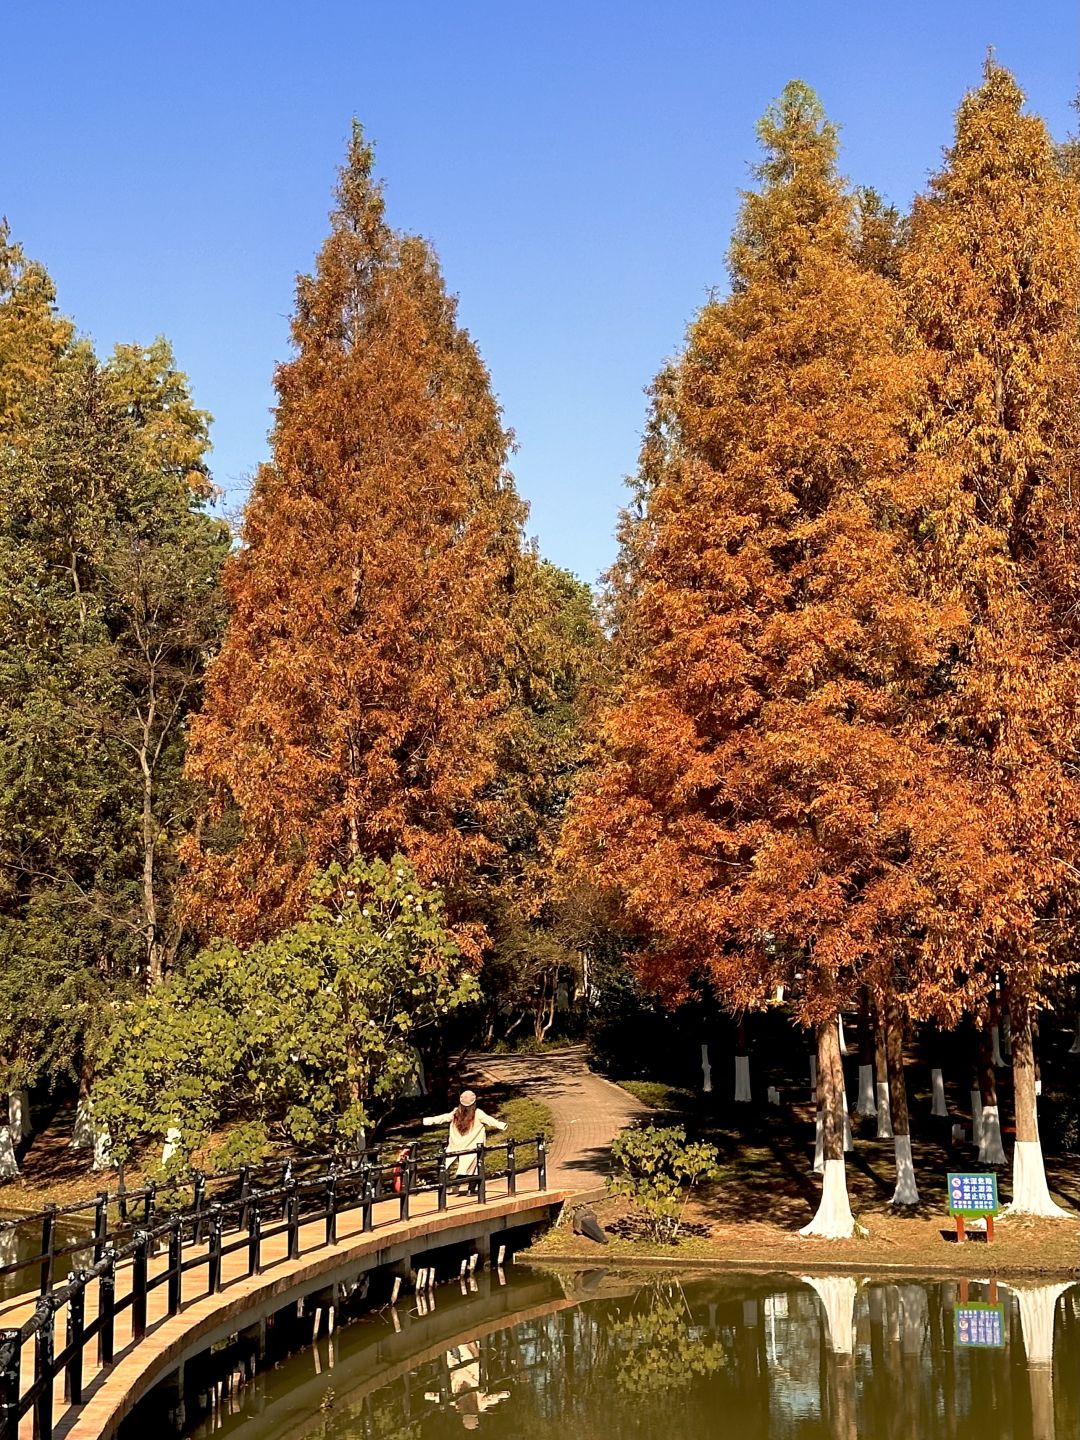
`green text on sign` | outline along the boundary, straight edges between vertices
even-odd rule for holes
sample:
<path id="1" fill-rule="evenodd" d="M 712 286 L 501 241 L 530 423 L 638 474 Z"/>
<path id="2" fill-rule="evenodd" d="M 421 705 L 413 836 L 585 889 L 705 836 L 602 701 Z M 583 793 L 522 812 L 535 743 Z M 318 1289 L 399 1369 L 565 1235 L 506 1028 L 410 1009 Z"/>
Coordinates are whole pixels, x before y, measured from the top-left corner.
<path id="1" fill-rule="evenodd" d="M 949 1214 L 969 1217 L 994 1216 L 1000 1210 L 996 1175 L 992 1173 L 950 1173 L 947 1178 Z"/>

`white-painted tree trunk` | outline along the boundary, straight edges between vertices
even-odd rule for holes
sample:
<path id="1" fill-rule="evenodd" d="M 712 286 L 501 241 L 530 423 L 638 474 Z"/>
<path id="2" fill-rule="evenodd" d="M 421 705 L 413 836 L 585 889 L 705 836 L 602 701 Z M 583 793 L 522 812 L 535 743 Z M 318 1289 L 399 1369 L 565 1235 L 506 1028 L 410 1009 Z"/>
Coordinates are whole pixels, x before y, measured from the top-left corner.
<path id="1" fill-rule="evenodd" d="M 816 1174 L 824 1174 L 823 1122 L 822 1109 L 819 1106 L 816 1112 L 815 1131 L 815 1144 L 813 1169 Z"/>
<path id="2" fill-rule="evenodd" d="M 1015 1144 L 1013 1158 L 1013 1200 L 1004 1213 L 1030 1215 L 1046 1218 L 1065 1219 L 1076 1219 L 1053 1201 L 1048 1188 L 1040 1139 L 1026 1142 L 1018 1140 Z"/>
<path id="3" fill-rule="evenodd" d="M 850 1053 L 847 1046 L 842 1016 L 838 1016 L 838 1033 L 840 1052 L 842 1056 L 846 1056 Z"/>
<path id="4" fill-rule="evenodd" d="M 912 1206 L 920 1204 L 913 1163 L 910 1135 L 895 1135 L 894 1142 L 896 1173 L 896 1186 L 890 1204 L 897 1206 Z"/>
<path id="5" fill-rule="evenodd" d="M 707 1043 L 701 1044 L 701 1063 L 703 1075 L 703 1093 L 712 1093 L 711 1063 L 710 1063 Z"/>
<path id="6" fill-rule="evenodd" d="M 872 1064 L 860 1064 L 859 1071 L 859 1092 L 856 1111 L 860 1116 L 869 1117 L 876 1116 L 877 1112 L 874 1090 L 874 1068 Z"/>
<path id="7" fill-rule="evenodd" d="M 734 1098 L 737 1103 L 751 1102 L 752 1097 L 750 1079 L 749 1056 L 745 1055 L 735 1055 L 735 1091 Z"/>
<path id="8" fill-rule="evenodd" d="M 836 1355 L 850 1355 L 854 1353 L 855 1339 L 854 1311 L 857 1293 L 857 1281 L 851 1276 L 831 1276 L 819 1277 L 801 1276 L 802 1281 L 815 1291 L 821 1303 L 825 1319 L 825 1335 L 828 1348 Z"/>
<path id="9" fill-rule="evenodd" d="M 16 1157 L 10 1124 L 2 1124 L 0 1128 L 0 1180 L 7 1180 L 17 1177 L 20 1173 Z"/>
<path id="10" fill-rule="evenodd" d="M 995 1068 L 1004 1068 L 1005 1061 L 1001 1053 L 1000 1042 L 1000 1027 L 996 1025 L 991 1027 L 992 1045 L 992 1063 Z"/>
<path id="11" fill-rule="evenodd" d="M 774 997 L 776 1003 L 782 1003 L 785 995 L 785 987 L 782 985 L 778 985 L 775 990 Z"/>
<path id="12" fill-rule="evenodd" d="M 972 1116 L 972 1141 L 973 1145 L 981 1147 L 982 1141 L 982 1123 L 983 1111 L 981 1091 L 977 1088 L 970 1090 L 970 1097 Z"/>
<path id="13" fill-rule="evenodd" d="M 95 1127 L 94 1146 L 94 1156 L 92 1166 L 92 1170 L 96 1172 L 112 1168 L 111 1151 L 111 1139 L 108 1129 L 104 1127 L 99 1128 Z"/>
<path id="14" fill-rule="evenodd" d="M 948 1114 L 942 1069 L 934 1067 L 932 1071 L 932 1089 L 933 1095 L 932 1116 L 947 1118 Z"/>
<path id="15" fill-rule="evenodd" d="M 998 1105 L 985 1105 L 982 1109 L 980 1120 L 980 1136 L 979 1159 L 980 1163 L 991 1165 L 1003 1165 L 1007 1163 L 1002 1141 L 999 1110 Z"/>
<path id="16" fill-rule="evenodd" d="M 821 1200 L 813 1220 L 799 1231 L 801 1236 L 834 1239 L 844 1239 L 853 1237 L 855 1226 L 847 1191 L 845 1162 L 842 1158 L 825 1160 L 824 1167 Z"/>
<path id="17" fill-rule="evenodd" d="M 893 1139 L 893 1131 L 891 1119 L 890 1097 L 888 1084 L 884 1082 L 878 1082 L 876 1087 L 877 1091 L 877 1103 L 876 1107 L 877 1121 L 877 1139 Z"/>
<path id="18" fill-rule="evenodd" d="M 72 1133 L 69 1143 L 69 1148 L 82 1149 L 92 1149 L 94 1144 L 94 1131 L 92 1101 L 89 1096 L 83 1096 L 78 1100 Z"/>
<path id="19" fill-rule="evenodd" d="M 30 1112 L 30 1099 L 28 1089 L 21 1088 L 8 1093 L 8 1117 L 13 1139 L 16 1146 L 32 1137 L 33 1129 Z"/>
<path id="20" fill-rule="evenodd" d="M 844 1123 L 843 1146 L 845 1153 L 852 1153 L 854 1150 L 854 1145 L 850 1117 L 845 1106 Z"/>
<path id="21" fill-rule="evenodd" d="M 162 1165 L 166 1166 L 180 1148 L 183 1134 L 178 1126 L 170 1126 L 167 1131 L 162 1152 Z"/>

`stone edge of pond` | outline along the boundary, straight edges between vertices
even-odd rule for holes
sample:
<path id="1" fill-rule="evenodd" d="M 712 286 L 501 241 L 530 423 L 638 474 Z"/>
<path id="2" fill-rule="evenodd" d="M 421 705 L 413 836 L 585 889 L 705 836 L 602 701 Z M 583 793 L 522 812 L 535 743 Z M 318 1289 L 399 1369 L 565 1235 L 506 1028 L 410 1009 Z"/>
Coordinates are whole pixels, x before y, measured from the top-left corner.
<path id="1" fill-rule="evenodd" d="M 988 1266 L 981 1254 L 973 1265 L 946 1264 L 940 1265 L 912 1262 L 864 1261 L 808 1258 L 788 1261 L 710 1257 L 607 1255 L 595 1251 L 572 1254 L 543 1255 L 520 1251 L 514 1257 L 514 1266 L 557 1271 L 586 1268 L 619 1271 L 641 1269 L 675 1271 L 685 1274 L 719 1272 L 753 1274 L 799 1274 L 900 1275 L 927 1280 L 970 1279 L 974 1269 L 987 1277 L 1007 1283 L 1009 1279 L 1036 1279 L 1080 1281 L 1080 1268 L 1056 1267 Z"/>

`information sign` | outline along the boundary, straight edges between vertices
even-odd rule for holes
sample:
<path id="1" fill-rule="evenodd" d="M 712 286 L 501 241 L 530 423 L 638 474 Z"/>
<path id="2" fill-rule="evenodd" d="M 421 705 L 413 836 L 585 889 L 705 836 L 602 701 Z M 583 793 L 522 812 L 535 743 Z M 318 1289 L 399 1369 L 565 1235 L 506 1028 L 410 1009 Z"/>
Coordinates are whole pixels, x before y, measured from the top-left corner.
<path id="1" fill-rule="evenodd" d="M 975 1173 L 948 1173 L 948 1203 L 950 1215 L 957 1215 L 969 1218 L 997 1215 L 999 1208 L 997 1177 L 994 1173 L 979 1172 Z"/>
<path id="2" fill-rule="evenodd" d="M 957 1306 L 955 1313 L 955 1339 L 958 1346 L 973 1348 L 1003 1348 L 1005 1344 L 1005 1305 L 969 1303 Z"/>

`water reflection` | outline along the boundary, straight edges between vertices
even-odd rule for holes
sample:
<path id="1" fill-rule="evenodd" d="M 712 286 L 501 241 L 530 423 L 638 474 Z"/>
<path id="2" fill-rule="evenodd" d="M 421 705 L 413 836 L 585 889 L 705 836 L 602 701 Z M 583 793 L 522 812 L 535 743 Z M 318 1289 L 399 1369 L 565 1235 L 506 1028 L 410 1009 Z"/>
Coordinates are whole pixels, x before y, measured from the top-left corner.
<path id="1" fill-rule="evenodd" d="M 625 1440 L 675 1434 L 686 1440 L 722 1435 L 752 1440 L 1076 1440 L 1080 1433 L 1080 1285 L 1063 1283 L 996 1285 L 988 1280 L 937 1282 L 845 1276 L 720 1276 L 683 1283 L 594 1272 L 561 1280 L 545 1275 L 514 1277 L 505 1288 L 486 1275 L 465 1295 L 455 1285 L 438 1288 L 432 1304 L 406 1306 L 337 1331 L 335 1353 L 324 1344 L 251 1381 L 191 1434 L 229 1436 L 233 1440 L 401 1440 L 440 1440 L 469 1429 L 499 1440 Z"/>

